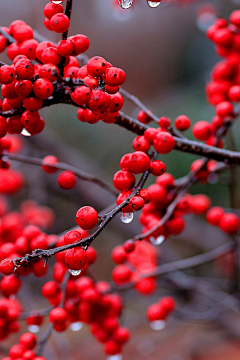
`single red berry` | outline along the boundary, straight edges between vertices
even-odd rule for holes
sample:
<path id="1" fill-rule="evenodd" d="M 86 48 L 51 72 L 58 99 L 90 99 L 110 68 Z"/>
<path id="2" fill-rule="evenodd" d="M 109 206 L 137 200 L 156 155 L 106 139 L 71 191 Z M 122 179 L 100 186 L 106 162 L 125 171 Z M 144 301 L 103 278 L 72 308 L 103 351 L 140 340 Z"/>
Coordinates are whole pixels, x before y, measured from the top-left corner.
<path id="1" fill-rule="evenodd" d="M 152 120 L 153 119 L 142 110 L 140 110 L 137 116 L 138 119 L 141 123 L 146 124 L 150 123 Z M 151 112 L 150 109 L 149 111 Z"/>
<path id="2" fill-rule="evenodd" d="M 113 177 L 113 184 L 116 189 L 120 191 L 127 190 L 131 189 L 134 185 L 136 180 L 134 175 L 131 171 L 127 170 L 122 170 L 115 173 L 115 175 Z"/>
<path id="3" fill-rule="evenodd" d="M 42 99 L 35 97 L 28 97 L 23 100 L 23 105 L 27 110 L 32 111 L 37 111 L 41 109 L 42 107 L 43 102 Z"/>
<path id="4" fill-rule="evenodd" d="M 51 82 L 49 80 L 45 79 L 38 79 L 34 82 L 33 87 L 33 91 L 36 96 L 41 99 L 46 99 L 50 97 L 52 95 L 53 91 L 53 86 Z"/>
<path id="5" fill-rule="evenodd" d="M 45 78 L 49 80 L 51 82 L 53 82 L 57 80 L 57 76 L 55 75 L 59 75 L 59 70 L 57 66 L 53 64 L 46 64 L 42 65 L 39 71 L 39 77 L 41 78 Z"/>
<path id="6" fill-rule="evenodd" d="M 122 264 L 127 261 L 127 257 L 126 252 L 123 246 L 119 245 L 117 246 L 115 246 L 111 253 L 111 257 L 113 261 L 117 264 Z"/>
<path id="7" fill-rule="evenodd" d="M 185 131 L 189 129 L 191 124 L 190 120 L 187 116 L 183 115 L 181 115 L 177 117 L 175 121 L 175 127 L 180 131 Z"/>
<path id="8" fill-rule="evenodd" d="M 57 51 L 59 55 L 65 57 L 70 56 L 73 52 L 73 45 L 70 40 L 62 40 L 58 42 L 57 47 Z"/>
<path id="9" fill-rule="evenodd" d="M 14 271 L 14 265 L 12 260 L 8 258 L 5 259 L 0 262 L 0 272 L 5 275 L 11 275 Z"/>
<path id="10" fill-rule="evenodd" d="M 208 140 L 208 139 L 211 135 L 211 128 L 209 123 L 205 121 L 198 121 L 193 127 L 193 134 L 196 139 L 201 140 Z"/>
<path id="11" fill-rule="evenodd" d="M 145 204 L 147 204 L 151 201 L 152 197 L 152 195 L 149 190 L 145 189 L 141 189 L 139 193 L 139 197 L 140 195 L 144 200 Z"/>
<path id="12" fill-rule="evenodd" d="M 73 46 L 73 50 L 75 54 L 79 55 L 79 54 L 83 53 L 88 50 L 90 44 L 89 40 L 86 36 L 81 34 L 78 34 L 70 38 L 70 40 Z"/>
<path id="13" fill-rule="evenodd" d="M 230 101 L 235 102 L 239 102 L 240 100 L 240 85 L 236 85 L 231 87 L 230 88 L 228 92 L 228 96 Z"/>
<path id="14" fill-rule="evenodd" d="M 112 277 L 113 281 L 117 284 L 122 284 L 130 280 L 131 272 L 129 268 L 125 265 L 118 265 L 113 269 L 112 273 Z"/>
<path id="15" fill-rule="evenodd" d="M 232 116 L 233 114 L 233 105 L 229 102 L 227 101 L 223 101 L 218 104 L 217 105 L 215 111 L 216 109 L 216 115 L 223 117 L 223 118 L 228 116 Z"/>
<path id="16" fill-rule="evenodd" d="M 54 156 L 53 155 L 49 155 L 49 156 L 44 157 L 42 161 L 43 163 L 52 164 L 56 164 L 58 163 L 58 159 Z M 50 174 L 57 172 L 58 170 L 58 168 L 57 167 L 53 167 L 49 165 L 41 165 L 42 169 L 47 173 L 52 173 Z"/>
<path id="17" fill-rule="evenodd" d="M 109 67 L 111 68 L 107 68 L 104 74 L 103 79 L 105 83 L 109 86 L 113 86 L 113 87 L 122 85 L 125 81 L 126 79 L 126 75 L 124 71 L 122 69 L 114 67 Z"/>
<path id="18" fill-rule="evenodd" d="M 136 151 L 130 156 L 129 163 L 129 168 L 133 173 L 138 174 L 142 173 L 148 170 L 150 167 L 151 162 L 149 156 L 145 153 L 141 151 Z"/>
<path id="19" fill-rule="evenodd" d="M 67 31 L 70 25 L 70 21 L 67 15 L 60 13 L 56 13 L 58 14 L 53 15 L 50 20 L 50 26 L 52 30 L 58 33 L 62 33 Z"/>
<path id="20" fill-rule="evenodd" d="M 150 168 L 150 172 L 155 176 L 159 176 L 165 173 L 166 171 L 166 166 L 163 162 L 159 160 L 154 160 L 156 161 L 151 162 Z"/>
<path id="21" fill-rule="evenodd" d="M 92 76 L 97 77 L 103 75 L 104 73 L 107 69 L 107 61 L 103 58 L 99 56 L 94 56 L 96 57 L 93 57 L 88 60 L 87 67 L 88 73 Z"/>
<path id="22" fill-rule="evenodd" d="M 88 206 L 86 206 L 79 209 L 76 214 L 76 221 L 79 226 L 83 229 L 86 230 L 90 230 L 94 228 L 97 225 L 98 221 L 98 214 L 96 210 L 92 207 Z"/>
<path id="23" fill-rule="evenodd" d="M 5 118 L 1 116 L 0 117 L 0 138 L 2 138 L 6 135 L 7 131 L 7 122 Z"/>
<path id="24" fill-rule="evenodd" d="M 58 180 L 58 184 L 62 189 L 67 190 L 74 188 L 74 187 L 76 183 L 76 178 L 74 173 L 70 171 L 64 171 L 59 175 Z"/>
<path id="25" fill-rule="evenodd" d="M 170 118 L 166 117 L 162 117 L 160 118 L 158 123 L 161 128 L 166 129 L 171 125 L 171 121 Z"/>
<path id="26" fill-rule="evenodd" d="M 65 262 L 68 268 L 72 270 L 82 270 L 85 265 L 86 265 L 87 261 L 87 255 L 85 251 L 82 247 L 76 247 L 78 248 L 69 249 L 66 251 L 65 256 Z"/>
<path id="27" fill-rule="evenodd" d="M 212 225 L 218 226 L 219 222 L 221 218 L 225 213 L 223 209 L 224 208 L 219 207 L 215 206 L 217 207 L 213 207 L 207 212 L 206 217 L 207 222 L 211 224 Z"/>
<path id="28" fill-rule="evenodd" d="M 154 136 L 153 146 L 156 151 L 161 154 L 166 154 L 172 151 L 175 145 L 175 142 L 172 135 L 166 132 L 162 132 L 157 133 L 155 137 Z"/>
<path id="29" fill-rule="evenodd" d="M 54 47 L 48 47 L 43 50 L 41 56 L 41 60 L 43 64 L 47 64 L 49 63 L 57 65 L 60 63 L 61 58 L 62 57 L 58 54 L 57 49 L 54 45 Z"/>
<path id="30" fill-rule="evenodd" d="M 74 102 L 79 105 L 85 105 L 89 101 L 91 97 L 92 91 L 89 87 L 85 86 L 79 86 L 71 93 L 71 97 Z"/>
<path id="31" fill-rule="evenodd" d="M 8 65 L 4 65 L 0 67 L 0 83 L 3 84 L 9 84 L 13 82 L 15 78 L 16 74 L 15 69 Z"/>
<path id="32" fill-rule="evenodd" d="M 132 210 L 136 211 L 140 210 L 144 207 L 145 203 L 143 198 L 139 196 L 133 196 L 129 202 L 129 206 L 130 206 Z"/>
<path id="33" fill-rule="evenodd" d="M 146 139 L 144 136 L 139 136 L 134 139 L 132 144 L 135 151 L 139 151 L 148 152 L 148 149 L 149 151 L 151 145 Z"/>
<path id="34" fill-rule="evenodd" d="M 64 11 L 64 9 L 62 5 L 60 4 L 55 4 L 51 2 L 49 2 L 49 3 L 45 5 L 44 10 L 44 16 L 49 19 L 50 19 L 56 14 L 65 12 Z"/>
<path id="35" fill-rule="evenodd" d="M 23 334 L 22 334 L 19 340 L 19 344 L 23 346 L 27 349 L 31 350 L 35 347 L 36 343 L 37 339 L 36 341 L 36 336 L 33 334 L 28 332 Z"/>
<path id="36" fill-rule="evenodd" d="M 240 27 L 240 10 L 236 10 L 232 12 L 230 16 L 230 22 L 235 25 L 235 26 Z"/>
<path id="37" fill-rule="evenodd" d="M 32 82 L 29 80 L 20 80 L 15 83 L 15 91 L 17 95 L 23 98 L 25 98 L 30 95 L 30 94 L 32 90 Z"/>
<path id="38" fill-rule="evenodd" d="M 19 79 L 24 80 L 28 80 L 33 76 L 34 72 L 34 66 L 30 60 L 28 59 L 22 58 L 16 63 L 15 67 L 16 73 Z"/>
<path id="39" fill-rule="evenodd" d="M 64 242 L 66 245 L 74 243 L 82 239 L 82 235 L 79 231 L 73 230 L 69 231 L 64 235 Z"/>
<path id="40" fill-rule="evenodd" d="M 220 219 L 218 224 L 221 230 L 227 233 L 232 234 L 236 233 L 238 231 L 239 227 L 239 218 L 236 214 L 232 213 L 227 213 L 222 215 Z"/>

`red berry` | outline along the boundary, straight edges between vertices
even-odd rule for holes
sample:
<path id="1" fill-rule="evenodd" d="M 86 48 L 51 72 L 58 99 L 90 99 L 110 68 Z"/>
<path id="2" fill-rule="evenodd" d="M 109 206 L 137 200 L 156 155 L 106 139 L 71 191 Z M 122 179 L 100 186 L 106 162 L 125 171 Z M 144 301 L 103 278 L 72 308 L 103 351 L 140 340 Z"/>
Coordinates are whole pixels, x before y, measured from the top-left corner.
<path id="1" fill-rule="evenodd" d="M 50 23 L 50 26 L 52 30 L 58 33 L 62 33 L 67 31 L 70 25 L 70 21 L 67 15 L 60 13 L 58 13 L 54 15 L 51 17 Z"/>
<path id="2" fill-rule="evenodd" d="M 154 149 L 159 153 L 162 154 L 166 154 L 172 151 L 174 147 L 175 143 L 175 142 L 171 134 L 164 132 L 160 131 L 162 132 L 158 132 L 154 138 L 153 145 Z"/>
<path id="3" fill-rule="evenodd" d="M 113 281 L 117 284 L 122 284 L 130 280 L 131 272 L 129 268 L 125 265 L 118 265 L 113 269 L 112 273 L 112 277 Z"/>
<path id="4" fill-rule="evenodd" d="M 0 138 L 4 137 L 6 135 L 7 131 L 7 122 L 5 118 L 1 116 L 0 117 Z"/>
<path id="5" fill-rule="evenodd" d="M 148 152 L 149 149 L 151 144 L 148 142 L 144 136 L 139 136 L 134 139 L 132 144 L 135 151 L 139 151 Z"/>
<path id="6" fill-rule="evenodd" d="M 23 80 L 27 80 L 29 79 L 33 76 L 34 72 L 34 66 L 29 59 L 26 59 L 22 58 L 16 63 L 15 67 L 16 73 L 19 79 Z"/>
<path id="7" fill-rule="evenodd" d="M 133 173 L 138 174 L 142 173 L 148 170 L 150 167 L 151 162 L 149 156 L 145 153 L 141 151 L 136 151 L 130 156 L 129 167 L 129 168 Z"/>
<path id="8" fill-rule="evenodd" d="M 87 261 L 87 255 L 85 251 L 82 247 L 76 247 L 78 248 L 69 249 L 66 251 L 65 256 L 65 262 L 68 268 L 72 270 L 82 270 L 85 265 L 86 265 Z"/>
<path id="9" fill-rule="evenodd" d="M 90 230 L 94 228 L 97 225 L 98 221 L 98 214 L 96 210 L 92 207 L 88 206 L 86 206 L 79 209 L 76 214 L 76 221 L 79 226 L 83 229 L 86 230 Z"/>
<path id="10" fill-rule="evenodd" d="M 143 198 L 139 196 L 134 196 L 134 198 L 133 196 L 129 202 L 129 206 L 130 206 L 132 210 L 136 211 L 140 210 L 144 207 L 145 203 Z"/>
<path id="11" fill-rule="evenodd" d="M 144 124 L 147 124 L 151 122 L 152 120 L 153 119 L 142 110 L 140 110 L 137 117 L 140 122 Z M 150 109 L 149 111 L 151 112 Z"/>
<path id="12" fill-rule="evenodd" d="M 193 134 L 196 139 L 201 140 L 208 140 L 208 139 L 211 135 L 211 128 L 209 123 L 205 121 L 198 121 L 193 127 Z"/>
<path id="13" fill-rule="evenodd" d="M 131 189 L 134 185 L 136 180 L 134 175 L 131 171 L 127 170 L 122 170 L 115 173 L 115 175 L 113 177 L 113 184 L 116 189 L 120 191 L 127 190 Z"/>
<path id="14" fill-rule="evenodd" d="M 150 172 L 155 176 L 159 176 L 165 173 L 166 171 L 166 166 L 163 162 L 159 160 L 156 160 L 152 162 L 150 166 Z"/>
<path id="15" fill-rule="evenodd" d="M 123 264 L 127 259 L 127 257 L 125 249 L 120 245 L 119 245 L 115 247 L 114 248 L 111 253 L 111 257 L 113 261 L 117 264 Z"/>
<path id="16" fill-rule="evenodd" d="M 66 245 L 75 243 L 76 242 L 80 240 L 82 240 L 82 235 L 79 231 L 73 230 L 69 231 L 64 235 L 64 242 Z M 87 237 L 87 232 L 86 235 Z"/>
<path id="17" fill-rule="evenodd" d="M 49 80 L 45 79 L 38 79 L 34 82 L 33 87 L 33 91 L 36 96 L 41 99 L 46 99 L 48 98 L 52 95 L 53 91 L 53 86 Z"/>
<path id="18" fill-rule="evenodd" d="M 49 156 L 44 157 L 42 161 L 44 163 L 52 164 L 56 164 L 58 163 L 58 159 L 54 156 L 53 155 L 49 155 Z M 57 167 L 53 167 L 48 165 L 43 165 L 41 166 L 43 170 L 47 173 L 54 173 L 58 171 Z"/>
<path id="19" fill-rule="evenodd" d="M 61 59 L 61 56 L 58 54 L 57 49 L 56 47 L 46 47 L 42 52 L 41 57 L 41 61 L 45 64 L 51 63 L 52 64 L 58 65 Z"/>
<path id="20" fill-rule="evenodd" d="M 230 102 L 226 101 L 223 101 L 218 104 L 217 103 L 216 110 L 216 115 L 223 117 L 223 118 L 228 116 L 232 116 L 233 114 L 233 106 Z"/>
<path id="21" fill-rule="evenodd" d="M 76 183 L 76 178 L 74 173 L 70 171 L 65 171 L 61 173 L 58 178 L 58 184 L 61 188 L 65 190 L 69 190 L 73 188 L 75 188 L 74 187 Z"/>
<path id="22" fill-rule="evenodd" d="M 206 217 L 207 222 L 211 224 L 212 225 L 218 226 L 219 222 L 221 218 L 224 214 L 225 213 L 223 209 L 220 207 L 216 207 L 218 206 L 214 207 L 213 207 L 207 212 Z"/>
<path id="23" fill-rule="evenodd" d="M 181 115 L 177 117 L 175 121 L 175 127 L 180 131 L 185 131 L 189 129 L 191 124 L 190 120 L 187 116 L 183 115 Z"/>
<path id="24" fill-rule="evenodd" d="M 232 234 L 236 233 L 238 231 L 239 227 L 239 219 L 237 215 L 233 213 L 227 213 L 222 215 L 220 219 L 218 224 L 221 230 L 227 233 Z"/>
<path id="25" fill-rule="evenodd" d="M 171 121 L 170 118 L 166 117 L 162 117 L 160 118 L 158 123 L 161 128 L 166 129 L 171 125 Z"/>
<path id="26" fill-rule="evenodd" d="M 104 73 L 107 69 L 107 61 L 103 58 L 99 56 L 94 56 L 96 57 L 93 57 L 88 60 L 87 67 L 88 73 L 92 76 L 98 77 L 99 76 L 103 75 Z"/>
<path id="27" fill-rule="evenodd" d="M 9 84 L 13 82 L 15 78 L 16 73 L 15 72 L 14 68 L 8 65 L 3 65 L 5 66 L 0 67 L 0 83 L 3 84 Z"/>
<path id="28" fill-rule="evenodd" d="M 113 86 L 113 87 L 122 85 L 125 82 L 126 78 L 125 72 L 121 69 L 114 67 L 109 67 L 111 68 L 107 68 L 104 74 L 103 79 L 105 83 L 109 86 Z"/>
<path id="29" fill-rule="evenodd" d="M 22 334 L 19 340 L 19 344 L 30 350 L 31 350 L 35 347 L 36 343 L 36 336 L 33 334 L 28 332 L 23 334 Z"/>
<path id="30" fill-rule="evenodd" d="M 49 3 L 45 5 L 44 10 L 44 16 L 49 19 L 50 19 L 56 14 L 65 12 L 64 11 L 64 9 L 62 5 L 60 4 L 55 4 L 51 2 L 49 2 Z"/>
<path id="31" fill-rule="evenodd" d="M 66 57 L 71 55 L 73 51 L 73 45 L 70 40 L 62 40 L 58 42 L 57 47 L 57 51 L 60 56 Z"/>
<path id="32" fill-rule="evenodd" d="M 77 55 L 83 53 L 88 50 L 90 44 L 89 40 L 86 36 L 81 34 L 76 34 L 78 35 L 72 36 L 70 40 L 73 46 L 73 50 Z"/>
<path id="33" fill-rule="evenodd" d="M 14 271 L 14 265 L 12 260 L 8 258 L 5 259 L 0 262 L 0 272 L 5 275 L 11 275 Z"/>

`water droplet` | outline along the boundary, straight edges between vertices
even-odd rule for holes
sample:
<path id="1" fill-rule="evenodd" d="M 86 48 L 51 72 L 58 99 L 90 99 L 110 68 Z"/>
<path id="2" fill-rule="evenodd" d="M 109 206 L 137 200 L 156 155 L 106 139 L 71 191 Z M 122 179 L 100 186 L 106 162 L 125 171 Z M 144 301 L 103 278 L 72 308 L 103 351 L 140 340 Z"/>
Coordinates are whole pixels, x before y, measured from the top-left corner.
<path id="1" fill-rule="evenodd" d="M 69 328 L 73 331 L 75 332 L 81 330 L 83 326 L 83 323 L 79 321 L 80 322 L 74 322 L 70 324 Z"/>
<path id="2" fill-rule="evenodd" d="M 219 179 L 219 175 L 217 174 L 212 173 L 208 176 L 207 181 L 208 179 L 208 183 L 213 184 L 214 184 L 218 183 Z"/>
<path id="3" fill-rule="evenodd" d="M 118 354 L 114 355 L 111 355 L 107 357 L 107 360 L 122 360 L 123 356 L 122 358 L 122 354 Z"/>
<path id="4" fill-rule="evenodd" d="M 40 328 L 38 325 L 29 325 L 27 328 L 29 332 L 34 333 L 34 334 L 39 332 Z"/>
<path id="5" fill-rule="evenodd" d="M 165 239 L 165 236 L 163 235 L 161 235 L 156 238 L 152 237 L 154 236 L 149 237 L 150 242 L 154 245 L 159 245 L 163 243 Z"/>
<path id="6" fill-rule="evenodd" d="M 31 134 L 24 128 L 21 133 L 21 135 L 26 136 L 31 136 Z"/>
<path id="7" fill-rule="evenodd" d="M 127 9 L 131 7 L 133 3 L 133 0 L 118 0 L 118 2 L 121 8 L 123 9 Z"/>
<path id="8" fill-rule="evenodd" d="M 149 7 L 154 8 L 158 7 L 160 5 L 161 1 L 147 1 Z"/>
<path id="9" fill-rule="evenodd" d="M 69 273 L 74 276 L 78 276 L 81 272 L 83 270 L 76 270 L 68 269 Z"/>
<path id="10" fill-rule="evenodd" d="M 162 320 L 154 320 L 156 321 L 151 321 L 150 324 L 151 329 L 156 330 L 161 330 L 166 326 L 166 322 Z"/>
<path id="11" fill-rule="evenodd" d="M 54 4 L 60 4 L 64 1 L 62 0 L 52 0 L 50 1 Z"/>
<path id="12" fill-rule="evenodd" d="M 214 6 L 208 3 L 199 7 L 199 8 L 196 15 L 196 23 L 198 27 L 201 31 L 206 32 L 209 27 L 214 24 L 217 15 L 216 10 Z"/>
<path id="13" fill-rule="evenodd" d="M 134 216 L 133 212 L 129 213 L 122 213 L 121 216 L 121 220 L 122 222 L 127 224 L 131 222 L 132 222 Z"/>

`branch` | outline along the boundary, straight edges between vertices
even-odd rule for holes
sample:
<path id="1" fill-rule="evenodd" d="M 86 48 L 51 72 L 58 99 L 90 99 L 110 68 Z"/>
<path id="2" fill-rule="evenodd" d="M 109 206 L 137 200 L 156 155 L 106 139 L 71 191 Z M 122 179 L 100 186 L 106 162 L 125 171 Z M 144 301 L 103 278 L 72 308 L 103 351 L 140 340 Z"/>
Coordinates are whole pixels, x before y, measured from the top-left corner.
<path id="1" fill-rule="evenodd" d="M 46 165 L 47 165 L 60 170 L 69 171 L 73 172 L 76 176 L 83 180 L 90 181 L 95 183 L 105 189 L 111 193 L 115 196 L 119 196 L 119 192 L 113 188 L 105 182 L 96 176 L 90 174 L 79 169 L 75 167 L 62 162 L 59 162 L 55 164 L 49 164 L 41 160 L 41 159 L 23 155 L 18 154 L 14 154 L 6 152 L 3 152 L 3 156 L 6 156 L 7 158 L 12 160 L 39 166 Z"/>

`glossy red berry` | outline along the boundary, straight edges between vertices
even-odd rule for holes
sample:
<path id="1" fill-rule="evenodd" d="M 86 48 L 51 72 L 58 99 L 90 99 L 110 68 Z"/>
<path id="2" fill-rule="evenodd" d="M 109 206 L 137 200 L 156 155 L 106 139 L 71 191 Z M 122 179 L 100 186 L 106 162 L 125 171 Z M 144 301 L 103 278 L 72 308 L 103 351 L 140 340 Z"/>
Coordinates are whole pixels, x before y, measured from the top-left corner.
<path id="1" fill-rule="evenodd" d="M 90 44 L 89 40 L 86 36 L 81 34 L 76 34 L 78 35 L 72 36 L 70 40 L 73 46 L 73 50 L 76 55 L 83 53 L 88 50 Z"/>
<path id="2" fill-rule="evenodd" d="M 1 116 L 0 117 L 0 138 L 4 137 L 6 135 L 7 131 L 7 122 L 5 118 Z"/>
<path id="3" fill-rule="evenodd" d="M 207 222 L 211 224 L 212 225 L 218 226 L 220 220 L 222 216 L 223 216 L 225 212 L 224 212 L 223 208 L 219 207 L 215 206 L 217 207 L 213 207 L 207 212 L 206 217 Z"/>
<path id="4" fill-rule="evenodd" d="M 158 176 L 159 176 L 165 173 L 166 171 L 166 166 L 163 162 L 159 160 L 154 160 L 156 161 L 151 162 L 150 169 L 150 171 L 153 175 Z"/>
<path id="5" fill-rule="evenodd" d="M 69 249 L 66 251 L 65 258 L 65 262 L 68 268 L 72 270 L 82 270 L 85 265 L 86 265 L 87 261 L 87 255 L 85 251 L 82 247 L 76 247 L 78 248 Z"/>
<path id="6" fill-rule="evenodd" d="M 132 154 L 131 155 L 129 161 L 129 168 L 133 173 L 138 174 L 142 173 L 148 170 L 150 167 L 151 162 L 149 156 L 145 153 L 141 151 L 137 151 Z"/>
<path id="7" fill-rule="evenodd" d="M 51 173 L 51 174 L 56 172 L 58 171 L 57 167 L 53 167 L 49 165 L 52 164 L 56 164 L 58 163 L 58 159 L 54 156 L 53 155 L 49 155 L 49 156 L 44 157 L 42 161 L 44 163 L 50 164 L 48 165 L 42 165 L 42 169 L 47 173 Z"/>
<path id="8" fill-rule="evenodd" d="M 104 73 L 107 69 L 107 61 L 103 58 L 99 56 L 96 56 L 89 59 L 87 64 L 87 68 L 89 75 L 96 77 L 103 75 Z"/>
<path id="9" fill-rule="evenodd" d="M 136 180 L 134 175 L 131 171 L 127 170 L 122 170 L 115 173 L 115 175 L 113 177 L 113 184 L 116 189 L 120 191 L 127 190 L 131 189 L 134 185 Z"/>
<path id="10" fill-rule="evenodd" d="M 175 127 L 180 131 L 185 131 L 189 129 L 191 124 L 190 120 L 187 116 L 183 115 L 181 115 L 177 117 L 175 121 Z"/>
<path id="11" fill-rule="evenodd" d="M 33 85 L 33 91 L 36 96 L 41 99 L 46 99 L 50 97 L 52 95 L 53 91 L 53 86 L 51 82 L 49 80 L 40 78 L 35 81 Z"/>
<path id="12" fill-rule="evenodd" d="M 67 31 L 70 25 L 70 21 L 67 15 L 60 13 L 56 13 L 58 14 L 53 15 L 50 20 L 50 26 L 52 30 L 58 33 L 62 33 Z"/>
<path id="13" fill-rule="evenodd" d="M 10 66 L 9 65 L 5 65 L 0 67 L 0 83 L 3 84 L 9 84 L 13 82 L 15 78 L 16 73 L 14 69 Z"/>
<path id="14" fill-rule="evenodd" d="M 74 243 L 82 239 L 83 238 L 81 233 L 79 231 L 75 230 L 70 230 L 72 231 L 68 231 L 64 236 L 64 242 L 66 245 Z M 86 235 L 87 237 L 87 232 Z"/>
<path id="15" fill-rule="evenodd" d="M 58 180 L 58 184 L 61 188 L 65 190 L 69 190 L 73 188 L 76 184 L 76 177 L 74 173 L 70 171 L 64 171 L 59 175 Z"/>
<path id="16" fill-rule="evenodd" d="M 111 68 L 107 68 L 105 72 L 103 77 L 104 81 L 108 86 L 112 86 L 113 87 L 122 85 L 125 81 L 126 79 L 126 75 L 124 71 L 122 69 L 114 67 L 109 67 Z"/>
<path id="17" fill-rule="evenodd" d="M 8 258 L 5 259 L 0 262 L 0 272 L 4 275 L 11 275 L 14 271 L 14 265 L 12 260 Z"/>
<path id="18" fill-rule="evenodd" d="M 76 214 L 76 221 L 79 226 L 83 229 L 86 230 L 90 230 L 94 228 L 97 225 L 98 221 L 98 214 L 96 210 L 92 207 L 88 206 L 86 206 L 79 209 Z"/>
<path id="19" fill-rule="evenodd" d="M 237 215 L 233 213 L 227 213 L 222 215 L 220 219 L 218 224 L 221 230 L 227 233 L 232 234 L 236 233 L 238 231 L 239 227 L 239 219 Z"/>
<path id="20" fill-rule="evenodd" d="M 64 9 L 62 5 L 60 4 L 55 4 L 51 2 L 50 2 L 46 4 L 44 8 L 44 16 L 49 19 L 50 19 L 56 14 L 65 12 L 64 11 Z"/>
<path id="21" fill-rule="evenodd" d="M 113 281 L 117 284 L 122 284 L 130 280 L 131 272 L 129 268 L 125 265 L 118 265 L 113 269 L 112 273 L 112 277 Z"/>
<path id="22" fill-rule="evenodd" d="M 34 66 L 30 60 L 22 58 L 16 63 L 15 67 L 16 73 L 19 79 L 23 80 L 27 80 L 29 79 L 33 76 L 34 72 Z"/>
<path id="23" fill-rule="evenodd" d="M 193 134 L 196 139 L 201 140 L 208 140 L 208 139 L 211 135 L 211 128 L 209 123 L 205 121 L 198 121 L 193 127 Z"/>
<path id="24" fill-rule="evenodd" d="M 153 145 L 154 149 L 159 153 L 162 154 L 166 154 L 172 151 L 175 145 L 175 142 L 172 135 L 166 132 L 161 132 L 158 132 L 154 138 Z"/>
<path id="25" fill-rule="evenodd" d="M 146 139 L 144 136 L 139 136 L 134 139 L 132 144 L 135 151 L 139 151 L 148 152 L 148 149 L 149 151 L 151 145 Z"/>

